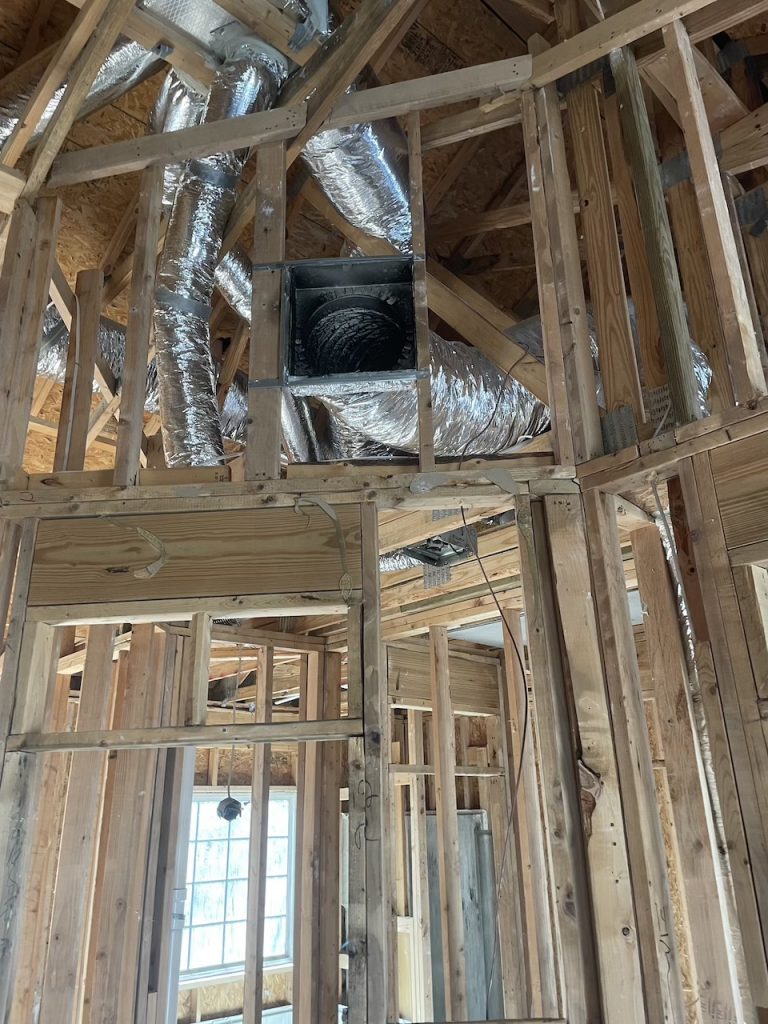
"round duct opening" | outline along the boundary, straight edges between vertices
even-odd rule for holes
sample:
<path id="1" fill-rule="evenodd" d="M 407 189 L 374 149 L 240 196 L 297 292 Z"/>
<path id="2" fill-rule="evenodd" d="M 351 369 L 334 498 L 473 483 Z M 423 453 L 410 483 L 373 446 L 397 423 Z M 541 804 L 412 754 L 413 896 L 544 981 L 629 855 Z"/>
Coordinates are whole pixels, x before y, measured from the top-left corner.
<path id="1" fill-rule="evenodd" d="M 307 324 L 305 343 L 306 357 L 313 373 L 317 375 L 387 371 L 395 369 L 402 354 L 406 338 L 406 331 L 389 304 L 374 296 L 358 294 L 344 296 L 324 303 L 314 311 Z"/>

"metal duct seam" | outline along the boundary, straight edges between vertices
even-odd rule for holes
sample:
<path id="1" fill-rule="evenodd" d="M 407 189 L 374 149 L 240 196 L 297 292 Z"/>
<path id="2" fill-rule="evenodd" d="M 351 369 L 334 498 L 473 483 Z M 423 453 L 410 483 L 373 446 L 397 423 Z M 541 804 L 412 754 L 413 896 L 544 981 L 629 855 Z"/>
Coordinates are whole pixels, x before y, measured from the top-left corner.
<path id="1" fill-rule="evenodd" d="M 186 164 L 175 197 L 158 269 L 154 324 L 160 412 L 166 461 L 169 466 L 219 464 L 223 458 L 223 442 L 216 397 L 216 376 L 211 353 L 209 319 L 215 270 L 226 225 L 235 200 L 235 187 L 245 161 L 244 152 L 218 154 Z M 271 107 L 285 75 L 285 64 L 277 54 L 253 40 L 242 40 L 215 77 L 200 121 L 209 123 Z"/>

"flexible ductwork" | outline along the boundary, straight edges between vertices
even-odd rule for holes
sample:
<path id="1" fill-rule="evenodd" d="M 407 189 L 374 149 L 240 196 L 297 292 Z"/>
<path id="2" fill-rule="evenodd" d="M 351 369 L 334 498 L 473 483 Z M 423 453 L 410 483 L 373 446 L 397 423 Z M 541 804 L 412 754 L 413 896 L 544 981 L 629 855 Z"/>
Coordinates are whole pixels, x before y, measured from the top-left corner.
<path id="1" fill-rule="evenodd" d="M 407 144 L 396 120 L 384 120 L 369 124 L 363 124 L 322 132 L 310 139 L 301 154 L 305 164 L 330 201 L 349 222 L 371 236 L 386 239 L 402 253 L 410 253 L 412 244 L 411 219 L 409 200 Z"/>
<path id="2" fill-rule="evenodd" d="M 209 322 L 215 269 L 246 153 L 218 154 L 186 164 L 175 197 L 157 273 L 155 299 L 154 328 L 160 412 L 166 461 L 168 465 L 215 465 L 223 460 L 223 444 L 216 398 L 216 377 L 211 353 Z M 243 40 L 232 58 L 217 72 L 200 121 L 207 123 L 266 109 L 273 104 L 285 71 L 280 58 Z"/>
<path id="3" fill-rule="evenodd" d="M 237 378 L 219 420 L 208 323 L 216 258 L 243 161 L 243 154 L 229 154 L 166 169 L 166 204 L 173 207 L 160 266 L 155 324 L 164 437 L 169 465 L 218 463 L 223 456 L 222 436 L 244 441 L 247 404 L 244 380 Z M 547 408 L 472 347 L 431 336 L 436 453 L 440 455 L 485 454 L 507 451 L 521 439 L 544 431 L 550 422 Z M 410 248 L 410 214 L 407 191 L 406 145 L 396 122 L 379 122 L 321 133 L 307 144 L 306 163 L 329 199 L 350 222 L 364 231 L 389 240 L 402 252 Z M 320 437 L 306 400 L 284 396 L 283 435 L 292 457 L 302 461 L 321 458 L 378 457 L 393 452 L 416 452 L 416 405 L 413 390 L 324 400 L 328 416 Z M 167 131 L 271 106 L 283 75 L 281 60 L 260 46 L 232 54 L 218 74 L 208 100 L 173 73 L 168 75 L 155 111 L 154 128 Z M 215 283 L 240 316 L 251 320 L 251 264 L 242 250 L 234 249 L 215 269 Z M 54 312 L 50 315 L 41 353 L 40 372 L 62 374 L 65 356 L 66 330 Z M 102 332 L 104 354 L 120 380 L 125 335 L 119 325 L 107 325 Z M 516 339 L 540 357 L 540 324 L 537 318 L 516 329 Z M 156 405 L 156 377 L 151 370 L 148 379 L 148 408 Z M 134 72 L 140 62 L 133 55 Z M 106 65 L 99 78 L 107 79 Z"/>
<path id="4" fill-rule="evenodd" d="M 77 117 L 83 118 L 115 100 L 144 80 L 159 71 L 164 65 L 163 56 L 166 48 L 160 48 L 156 51 L 148 51 L 137 43 L 121 37 L 113 48 L 99 72 Z M 50 55 L 45 52 L 4 78 L 0 92 L 0 146 L 14 129 L 50 60 Z M 47 106 L 32 138 L 33 143 L 39 138 L 59 103 L 66 87 L 66 80 L 56 91 Z"/>
<path id="5" fill-rule="evenodd" d="M 433 418 L 435 455 L 457 457 L 481 453 L 492 454 L 507 451 L 525 437 L 534 436 L 549 428 L 549 410 L 518 382 L 505 374 L 479 352 L 460 342 L 447 341 L 432 332 L 430 340 Z M 335 414 L 339 427 L 337 443 L 344 437 L 345 458 L 366 453 L 357 451 L 360 437 L 369 438 L 391 449 L 414 454 L 418 452 L 417 396 L 414 388 L 403 390 L 323 401 Z"/>

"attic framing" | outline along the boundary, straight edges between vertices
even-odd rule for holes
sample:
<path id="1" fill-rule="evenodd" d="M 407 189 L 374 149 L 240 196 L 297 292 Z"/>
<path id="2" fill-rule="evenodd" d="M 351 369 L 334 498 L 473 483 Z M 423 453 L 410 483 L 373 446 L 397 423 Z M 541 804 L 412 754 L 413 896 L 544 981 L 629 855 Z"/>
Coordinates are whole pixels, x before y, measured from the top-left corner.
<path id="1" fill-rule="evenodd" d="M 0 95 L 37 59 L 41 77 L 0 149 L 0 1016 L 7 1024 L 154 1024 L 224 1018 L 203 1006 L 206 978 L 178 982 L 192 786 L 220 787 L 227 752 L 229 794 L 237 757 L 248 758 L 249 842 L 239 1014 L 249 1024 L 290 1006 L 294 1024 L 330 1024 L 345 1005 L 349 1024 L 487 1019 L 498 1024 L 763 1024 L 768 1018 L 768 371 L 765 168 L 768 162 L 763 73 L 768 3 L 750 0 L 483 1 L 482 8 L 521 27 L 509 56 L 409 78 L 385 71 L 433 0 L 360 0 L 324 40 L 270 0 L 227 0 L 219 6 L 297 66 L 271 108 L 174 130 L 72 145 L 82 103 L 121 33 L 208 87 L 218 73 L 213 51 L 156 11 L 132 0 L 74 0 L 54 44 L 41 45 L 54 4 L 41 0 L 17 63 L 0 82 Z M 286 280 L 302 218 L 363 257 L 400 255 L 392 239 L 367 233 L 301 164 L 301 153 L 317 133 L 395 118 L 404 134 L 414 320 L 413 445 L 376 458 L 296 459 L 285 432 L 283 374 Z M 146 372 L 157 355 L 153 309 L 169 218 L 164 208 L 164 168 L 238 149 L 248 156 L 221 238 L 221 255 L 248 241 L 250 322 L 217 292 L 207 316 L 219 409 L 240 373 L 246 373 L 244 427 L 217 464 L 168 464 L 167 400 L 146 411 Z M 489 453 L 474 434 L 447 455 L 431 332 L 440 327 L 549 414 L 551 428 Z M 289 956 L 274 969 L 265 953 L 270 798 L 282 759 L 296 806 Z M 101 256 L 71 271 L 64 220 L 73 197 L 131 173 L 136 185 Z M 438 210 L 477 165 L 482 145 L 514 134 L 520 147 L 484 211 Z M 503 303 L 488 282 L 515 254 L 489 251 L 488 236 L 525 230 L 533 265 L 518 302 Z M 56 308 L 70 337 L 55 419 L 41 415 L 60 385 L 37 372 L 47 305 Z M 467 542 L 443 578 L 406 561 L 385 572 L 381 560 L 453 532 Z M 473 814 L 486 846 L 485 933 L 468 912 L 466 827 Z M 107 312 L 127 289 L 124 361 L 117 377 L 99 344 Z M 542 358 L 517 330 L 526 309 L 538 317 Z M 476 625 L 498 629 L 497 646 L 461 638 Z M 29 439 L 51 437 L 49 464 L 34 463 Z M 348 90 L 366 69 L 380 73 L 380 84 Z M 434 176 L 429 155 L 455 146 Z M 41 132 L 37 123 L 55 95 L 59 100 Z M 282 969 L 287 991 L 269 989 Z"/>

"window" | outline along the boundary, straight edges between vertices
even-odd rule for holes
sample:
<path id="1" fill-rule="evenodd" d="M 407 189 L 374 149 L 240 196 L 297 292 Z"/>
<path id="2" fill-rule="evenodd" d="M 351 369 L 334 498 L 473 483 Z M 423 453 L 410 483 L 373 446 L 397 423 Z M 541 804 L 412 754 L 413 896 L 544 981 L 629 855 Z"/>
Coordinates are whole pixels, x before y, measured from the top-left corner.
<path id="1" fill-rule="evenodd" d="M 250 790 L 232 791 L 244 803 L 242 816 L 230 823 L 217 816 L 217 806 L 223 795 L 220 791 L 204 790 L 193 793 L 187 872 L 187 898 L 180 967 L 183 976 L 212 976 L 243 971 L 245 953 L 250 817 Z M 287 790 L 273 790 L 269 801 L 267 874 L 264 949 L 265 964 L 286 963 L 291 957 L 294 851 L 295 792 Z"/>

